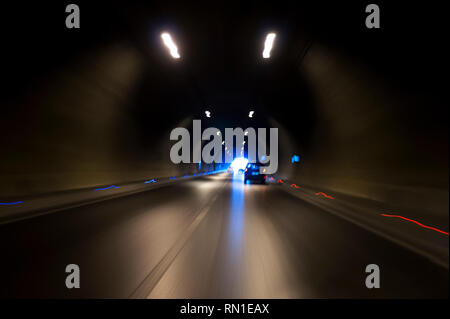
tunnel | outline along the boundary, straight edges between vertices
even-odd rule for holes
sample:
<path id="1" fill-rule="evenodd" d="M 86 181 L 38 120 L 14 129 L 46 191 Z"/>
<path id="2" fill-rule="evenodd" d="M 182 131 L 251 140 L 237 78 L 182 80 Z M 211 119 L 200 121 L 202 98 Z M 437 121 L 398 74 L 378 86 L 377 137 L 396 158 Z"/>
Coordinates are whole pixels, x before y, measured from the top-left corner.
<path id="1" fill-rule="evenodd" d="M 76 1 L 80 9 L 80 28 L 65 28 L 66 4 L 27 3 L 26 10 L 11 2 L 1 10 L 6 13 L 0 22 L 3 46 L 1 64 L 3 81 L 0 99 L 0 236 L 7 263 L 1 266 L 3 275 L 14 271 L 19 276 L 8 280 L 1 296 L 183 298 L 349 298 L 448 297 L 448 187 L 448 124 L 444 67 L 447 59 L 442 45 L 446 37 L 435 7 L 416 6 L 403 2 L 379 1 L 381 29 L 366 28 L 366 2 L 314 2 L 308 1 L 175 3 Z M 180 126 L 192 132 L 193 120 L 201 120 L 202 128 L 214 127 L 224 134 L 226 128 L 276 128 L 278 133 L 278 167 L 276 173 L 264 178 L 267 185 L 246 185 L 226 171 L 227 163 L 172 163 L 170 132 Z M 49 275 L 78 257 L 92 280 L 103 264 L 116 263 L 103 241 L 122 247 L 115 252 L 134 266 L 121 262 L 115 267 L 133 272 L 133 276 L 113 279 L 100 275 L 107 285 L 86 284 L 86 290 L 56 286 L 24 288 L 33 254 L 24 254 L 28 249 L 54 255 L 52 265 L 41 256 L 35 270 Z M 320 277 L 311 271 L 333 261 L 343 265 L 359 253 L 355 259 L 364 265 L 380 261 L 389 288 L 372 290 L 347 283 L 359 280 L 343 270 Z M 162 261 L 149 270 L 143 266 L 151 260 L 128 252 L 145 244 L 125 232 L 153 232 L 147 247 Z M 249 248 L 257 241 L 268 250 L 265 262 L 266 286 L 258 286 L 260 267 Z M 174 60 L 161 40 L 161 32 L 170 32 L 182 57 Z M 277 32 L 270 60 L 261 57 L 265 37 L 270 32 Z M 205 267 L 200 260 L 207 260 L 216 283 L 204 282 L 195 269 Z M 72 235 L 76 242 L 61 259 L 58 254 Z M 417 275 L 417 279 L 402 286 L 394 279 L 405 265 L 400 282 Z M 224 216 L 219 216 L 213 200 L 230 209 Z M 202 252 L 190 259 L 186 250 L 191 246 Z M 235 281 L 251 282 L 240 290 L 230 284 Z M 218 229 L 220 221 L 226 224 L 219 236 L 206 228 Z M 190 270 L 193 276 L 181 281 L 179 273 Z M 80 249 L 84 241 L 92 242 L 84 256 Z M 334 221 L 321 224 L 319 214 L 325 214 Z M 151 287 L 146 278 L 162 272 Z M 333 252 L 330 241 L 342 246 Z M 310 253 L 314 262 L 301 262 Z M 223 188 L 219 176 L 228 176 Z M 291 202 L 303 200 L 296 209 Z M 213 251 L 206 245 L 218 242 Z M 309 213 L 313 206 L 321 213 Z M 270 248 L 278 246 L 283 255 Z"/>

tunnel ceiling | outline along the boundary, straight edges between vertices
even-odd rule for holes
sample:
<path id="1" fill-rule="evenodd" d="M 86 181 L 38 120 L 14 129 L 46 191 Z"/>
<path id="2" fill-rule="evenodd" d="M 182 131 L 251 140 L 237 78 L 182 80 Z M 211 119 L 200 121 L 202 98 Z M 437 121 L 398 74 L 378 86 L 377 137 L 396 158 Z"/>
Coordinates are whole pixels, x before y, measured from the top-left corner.
<path id="1" fill-rule="evenodd" d="M 65 4 L 45 7 L 55 17 L 41 20 L 36 12 L 43 9 L 43 4 L 29 5 L 27 11 L 12 10 L 1 23 L 6 26 L 17 19 L 15 12 L 21 12 L 17 33 L 6 41 L 13 44 L 6 51 L 6 61 L 22 61 L 20 65 L 4 63 L 4 73 L 8 80 L 5 91 L 11 96 L 46 77 L 47 70 L 56 70 L 81 53 L 119 41 L 126 41 L 136 47 L 145 58 L 144 72 L 133 98 L 133 115 L 143 130 L 167 129 L 187 116 L 200 118 L 206 108 L 215 114 L 211 124 L 220 127 L 227 125 L 248 125 L 247 111 L 255 110 L 258 115 L 251 124 L 258 126 L 266 125 L 267 116 L 274 117 L 292 131 L 302 135 L 309 134 L 316 121 L 316 112 L 309 87 L 301 68 L 304 56 L 311 44 L 320 43 L 349 57 L 368 62 L 377 73 L 388 76 L 400 86 L 411 86 L 423 92 L 436 91 L 436 85 L 427 80 L 439 59 L 432 58 L 441 52 L 430 53 L 429 46 L 442 39 L 436 34 L 426 34 L 421 25 L 413 23 L 406 25 L 392 23 L 399 16 L 408 16 L 410 22 L 428 13 L 420 8 L 382 2 L 386 13 L 383 17 L 383 23 L 389 31 L 380 30 L 379 35 L 370 37 L 363 27 L 365 2 L 346 3 L 289 1 L 268 3 L 257 1 L 231 3 L 227 1 L 195 3 L 185 1 L 180 4 L 164 2 L 141 2 L 124 5 L 118 2 L 97 2 L 79 1 L 83 17 L 83 26 L 77 35 L 69 34 L 67 30 L 52 28 Z M 159 34 L 165 30 L 171 32 L 179 47 L 182 57 L 180 61 L 172 61 L 160 41 Z M 266 61 L 261 58 L 264 36 L 270 30 L 278 33 L 272 59 Z M 410 72 L 423 74 L 423 81 L 411 80 Z M 416 63 L 417 59 L 428 59 L 422 68 Z M 150 124 L 141 118 L 161 119 Z M 62 48 L 73 47 L 70 52 Z"/>

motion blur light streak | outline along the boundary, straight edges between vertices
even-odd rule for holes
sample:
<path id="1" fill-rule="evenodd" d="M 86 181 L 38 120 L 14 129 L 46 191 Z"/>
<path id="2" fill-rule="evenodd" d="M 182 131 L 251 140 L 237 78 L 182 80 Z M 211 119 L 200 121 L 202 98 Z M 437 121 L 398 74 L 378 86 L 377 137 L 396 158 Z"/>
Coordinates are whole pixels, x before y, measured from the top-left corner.
<path id="1" fill-rule="evenodd" d="M 105 190 L 113 188 L 120 188 L 119 186 L 111 185 L 111 186 L 104 188 L 100 188 L 94 189 L 94 191 Z"/>
<path id="2" fill-rule="evenodd" d="M 14 205 L 19 204 L 24 202 L 22 201 L 18 201 L 16 202 L 4 203 L 0 203 L 0 205 Z"/>
<path id="3" fill-rule="evenodd" d="M 276 35 L 275 33 L 271 33 L 267 34 L 264 46 L 263 57 L 264 59 L 270 58 L 271 55 L 270 55 Z"/>
<path id="4" fill-rule="evenodd" d="M 298 188 L 302 188 L 301 187 L 295 184 L 291 184 L 290 187 Z"/>
<path id="5" fill-rule="evenodd" d="M 150 183 L 154 183 L 158 182 L 154 179 L 152 179 L 150 180 L 143 182 L 147 184 Z"/>
<path id="6" fill-rule="evenodd" d="M 229 238 L 230 242 L 230 250 L 233 263 L 238 262 L 240 254 L 242 251 L 242 237 L 243 233 L 244 213 L 244 185 L 242 182 L 242 176 L 234 176 L 231 187 L 231 202 L 229 215 L 230 220 L 229 221 L 230 229 L 229 227 L 230 234 Z"/>
<path id="7" fill-rule="evenodd" d="M 180 58 L 180 56 L 178 52 L 178 49 L 176 45 L 173 41 L 169 33 L 162 33 L 161 36 L 165 45 L 168 47 L 170 54 L 173 58 L 178 59 Z"/>
<path id="8" fill-rule="evenodd" d="M 433 230 L 446 235 L 447 235 L 448 237 L 449 233 L 436 228 L 424 225 L 414 220 L 403 217 L 404 216 L 397 215 L 381 214 L 382 216 L 394 218 L 399 218 L 408 221 L 412 222 L 420 226 L 421 227 Z"/>
<path id="9" fill-rule="evenodd" d="M 317 192 L 319 193 L 314 194 L 318 196 L 321 195 L 329 199 L 334 199 L 334 197 L 328 195 L 322 192 Z"/>

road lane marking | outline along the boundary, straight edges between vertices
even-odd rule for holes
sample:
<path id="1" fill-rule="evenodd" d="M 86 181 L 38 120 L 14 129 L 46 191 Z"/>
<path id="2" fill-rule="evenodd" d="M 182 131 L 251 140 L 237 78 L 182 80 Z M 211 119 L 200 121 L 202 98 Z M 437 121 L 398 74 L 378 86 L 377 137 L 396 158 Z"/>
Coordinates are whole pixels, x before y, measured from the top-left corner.
<path id="1" fill-rule="evenodd" d="M 130 298 L 139 299 L 147 298 L 151 293 L 175 259 L 187 243 L 189 239 L 215 202 L 222 190 L 229 182 L 225 182 L 223 186 L 219 188 L 217 192 L 200 211 L 192 222 L 158 263 L 149 273 L 140 284 L 133 292 L 130 296 Z"/>

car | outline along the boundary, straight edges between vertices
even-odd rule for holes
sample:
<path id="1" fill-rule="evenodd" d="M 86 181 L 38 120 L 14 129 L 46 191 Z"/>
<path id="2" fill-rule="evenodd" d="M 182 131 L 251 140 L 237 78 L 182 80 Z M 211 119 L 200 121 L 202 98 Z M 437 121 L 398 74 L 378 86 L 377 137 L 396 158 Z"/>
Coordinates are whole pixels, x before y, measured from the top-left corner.
<path id="1" fill-rule="evenodd" d="M 247 181 L 258 181 L 261 183 L 265 183 L 265 179 L 266 175 L 260 172 L 260 168 L 262 167 L 262 163 L 248 163 L 244 171 L 244 182 L 246 185 Z"/>

